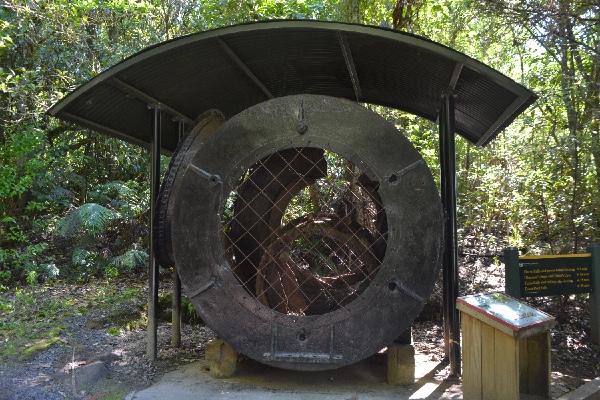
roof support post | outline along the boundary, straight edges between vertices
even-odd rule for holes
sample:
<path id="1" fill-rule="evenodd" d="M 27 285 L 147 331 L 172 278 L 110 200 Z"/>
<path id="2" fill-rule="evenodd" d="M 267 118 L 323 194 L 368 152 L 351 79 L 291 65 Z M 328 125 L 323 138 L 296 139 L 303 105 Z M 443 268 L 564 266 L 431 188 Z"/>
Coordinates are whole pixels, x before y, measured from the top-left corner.
<path id="1" fill-rule="evenodd" d="M 181 347 L 181 282 L 175 265 L 173 266 L 172 285 L 173 283 L 172 294 L 172 345 L 175 349 Z M 177 118 L 178 128 L 178 141 L 180 142 L 184 136 L 185 124 L 183 120 Z"/>
<path id="2" fill-rule="evenodd" d="M 149 281 L 148 296 L 147 348 L 147 356 L 149 360 L 157 360 L 157 341 L 158 319 L 158 299 L 159 267 L 154 255 L 154 224 L 155 210 L 160 184 L 161 126 L 161 109 L 156 105 L 149 105 L 149 109 L 153 110 L 153 134 L 150 146 L 151 169 L 150 174 L 150 223 L 149 258 L 149 270 L 148 277 Z"/>
<path id="3" fill-rule="evenodd" d="M 173 275 L 172 282 L 173 286 L 172 291 L 172 346 L 175 348 L 180 348 L 181 346 L 181 282 L 177 271 L 175 267 L 173 267 Z"/>
<path id="4" fill-rule="evenodd" d="M 440 149 L 441 195 L 442 203 L 445 215 L 445 227 L 443 261 L 443 301 L 445 354 L 450 363 L 450 375 L 455 376 L 461 374 L 460 339 L 460 327 L 459 314 L 456 308 L 456 300 L 458 296 L 458 264 L 457 241 L 456 202 L 456 163 L 455 140 L 455 122 L 454 93 L 448 92 L 443 97 L 439 121 Z"/>

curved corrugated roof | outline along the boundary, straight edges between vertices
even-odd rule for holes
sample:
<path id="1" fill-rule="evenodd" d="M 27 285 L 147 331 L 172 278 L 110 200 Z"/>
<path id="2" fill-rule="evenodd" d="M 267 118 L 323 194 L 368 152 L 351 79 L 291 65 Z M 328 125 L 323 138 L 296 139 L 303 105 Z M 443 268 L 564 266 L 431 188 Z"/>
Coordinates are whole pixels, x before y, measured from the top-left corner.
<path id="1" fill-rule="evenodd" d="M 455 92 L 456 132 L 477 145 L 486 145 L 536 99 L 533 93 L 497 71 L 461 53 L 424 38 L 389 29 L 344 23 L 300 20 L 258 22 L 221 28 L 189 35 L 148 47 L 98 75 L 71 93 L 52 107 L 49 114 L 115 137 L 146 146 L 152 138 L 152 120 L 148 104 L 159 104 L 164 112 L 191 125 L 198 116 L 209 109 L 217 109 L 230 117 L 253 105 L 275 97 L 299 94 L 319 94 L 386 106 L 407 111 L 432 120 L 437 120 L 442 96 L 450 91 Z M 162 142 L 164 151 L 173 151 L 178 141 L 177 124 L 163 117 Z"/>

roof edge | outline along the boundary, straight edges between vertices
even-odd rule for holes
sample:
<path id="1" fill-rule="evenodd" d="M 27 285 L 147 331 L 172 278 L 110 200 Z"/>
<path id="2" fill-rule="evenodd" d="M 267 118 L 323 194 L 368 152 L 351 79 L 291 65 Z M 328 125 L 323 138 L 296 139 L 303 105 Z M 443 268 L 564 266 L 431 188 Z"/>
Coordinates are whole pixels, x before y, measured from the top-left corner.
<path id="1" fill-rule="evenodd" d="M 78 87 L 47 110 L 47 114 L 54 116 L 85 92 L 95 86 L 106 81 L 130 66 L 166 51 L 195 42 L 237 33 L 249 31 L 293 28 L 320 29 L 342 32 L 349 32 L 367 34 L 402 42 L 440 54 L 461 63 L 504 86 L 508 87 L 516 93 L 519 97 L 536 98 L 534 94 L 528 89 L 498 71 L 467 55 L 424 37 L 388 28 L 330 21 L 306 20 L 284 20 L 270 20 L 246 23 L 207 30 L 183 36 L 149 46 L 117 63 Z"/>

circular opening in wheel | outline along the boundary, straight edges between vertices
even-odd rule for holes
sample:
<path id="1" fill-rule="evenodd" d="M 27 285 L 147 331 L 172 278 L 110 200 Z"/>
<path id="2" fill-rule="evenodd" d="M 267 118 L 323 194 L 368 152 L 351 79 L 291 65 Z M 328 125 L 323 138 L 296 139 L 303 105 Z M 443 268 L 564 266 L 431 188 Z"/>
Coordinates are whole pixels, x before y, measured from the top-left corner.
<path id="1" fill-rule="evenodd" d="M 243 287 L 263 305 L 284 314 L 301 315 L 321 315 L 344 307 L 358 297 L 373 280 L 385 255 L 387 231 L 385 209 L 377 192 L 378 183 L 370 180 L 359 167 L 339 154 L 318 148 L 298 147 L 275 152 L 261 159 L 242 174 L 226 201 L 222 215 L 222 232 L 225 251 L 236 277 Z"/>

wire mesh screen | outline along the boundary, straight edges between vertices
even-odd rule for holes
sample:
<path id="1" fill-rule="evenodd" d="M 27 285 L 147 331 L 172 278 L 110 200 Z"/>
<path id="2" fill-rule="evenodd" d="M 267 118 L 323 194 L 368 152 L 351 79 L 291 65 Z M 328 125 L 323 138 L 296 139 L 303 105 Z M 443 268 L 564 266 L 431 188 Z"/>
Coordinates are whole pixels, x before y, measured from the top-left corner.
<path id="1" fill-rule="evenodd" d="M 377 192 L 378 183 L 371 180 L 353 163 L 334 153 L 317 148 L 304 147 L 280 150 L 258 161 L 243 174 L 227 200 L 222 215 L 224 247 L 235 275 L 246 290 L 264 305 L 284 314 L 307 315 L 320 315 L 344 307 L 360 295 L 373 280 L 385 255 L 387 232 L 387 224 L 384 207 Z"/>

